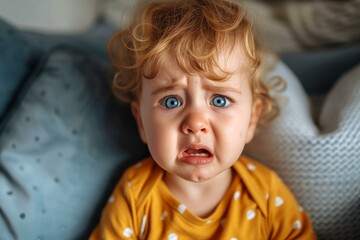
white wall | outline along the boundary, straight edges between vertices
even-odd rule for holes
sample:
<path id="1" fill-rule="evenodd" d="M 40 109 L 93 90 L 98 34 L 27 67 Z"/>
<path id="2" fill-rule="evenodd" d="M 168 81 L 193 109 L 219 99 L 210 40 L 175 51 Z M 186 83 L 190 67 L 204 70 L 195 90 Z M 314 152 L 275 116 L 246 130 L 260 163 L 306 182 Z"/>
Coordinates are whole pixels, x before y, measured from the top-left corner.
<path id="1" fill-rule="evenodd" d="M 50 33 L 55 33 L 68 34 L 79 33 L 88 29 L 93 24 L 97 17 L 101 6 L 99 4 L 101 0 L 0 0 L 0 16 L 11 23 L 20 28 Z"/>

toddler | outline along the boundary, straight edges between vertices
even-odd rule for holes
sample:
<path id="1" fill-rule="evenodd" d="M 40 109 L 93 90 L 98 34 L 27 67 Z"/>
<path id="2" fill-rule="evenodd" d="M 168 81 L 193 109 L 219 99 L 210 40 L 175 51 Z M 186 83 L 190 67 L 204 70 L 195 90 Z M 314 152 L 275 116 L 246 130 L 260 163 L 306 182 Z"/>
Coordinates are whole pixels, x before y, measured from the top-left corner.
<path id="1" fill-rule="evenodd" d="M 242 7 L 233 1 L 221 0 L 172 0 L 168 1 L 147 2 L 140 9 L 128 29 L 115 34 L 109 44 L 111 56 L 117 73 L 114 78 L 114 92 L 118 98 L 130 104 L 141 138 L 148 146 L 151 156 L 128 169 L 122 177 L 103 211 L 100 223 L 89 239 L 167 239 L 171 240 L 194 239 L 255 239 L 316 239 L 310 219 L 289 190 L 274 172 L 262 165 L 242 155 L 243 148 L 253 137 L 257 124 L 268 121 L 276 115 L 278 108 L 259 72 L 261 53 L 253 32 L 253 27 Z"/>

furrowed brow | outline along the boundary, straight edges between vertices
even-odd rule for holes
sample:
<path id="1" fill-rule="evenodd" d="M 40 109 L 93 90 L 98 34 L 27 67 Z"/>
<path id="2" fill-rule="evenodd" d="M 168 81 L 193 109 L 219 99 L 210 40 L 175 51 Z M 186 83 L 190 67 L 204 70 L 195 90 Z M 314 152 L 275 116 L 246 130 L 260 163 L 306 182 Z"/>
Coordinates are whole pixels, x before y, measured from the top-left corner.
<path id="1" fill-rule="evenodd" d="M 180 84 L 173 84 L 171 85 L 159 87 L 152 91 L 151 94 L 151 95 L 155 95 L 169 91 L 174 90 L 183 89 L 186 87 Z"/>
<path id="2" fill-rule="evenodd" d="M 204 88 L 205 89 L 212 92 L 217 92 L 221 93 L 226 92 L 233 92 L 239 94 L 241 94 L 241 90 L 237 88 L 229 86 L 223 86 L 209 85 L 205 85 Z"/>

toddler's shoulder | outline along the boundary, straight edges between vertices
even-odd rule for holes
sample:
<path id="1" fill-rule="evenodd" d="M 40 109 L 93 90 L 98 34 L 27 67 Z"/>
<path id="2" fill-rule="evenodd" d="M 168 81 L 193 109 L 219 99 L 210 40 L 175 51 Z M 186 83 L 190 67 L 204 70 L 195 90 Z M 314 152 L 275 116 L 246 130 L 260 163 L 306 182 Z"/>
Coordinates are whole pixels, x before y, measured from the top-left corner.
<path id="1" fill-rule="evenodd" d="M 267 203 L 268 204 L 269 197 L 277 192 L 287 191 L 287 187 L 278 176 L 275 172 L 266 166 L 248 157 L 242 156 L 234 165 L 234 169 L 240 177 L 241 181 L 246 189 L 251 195 L 265 215 L 267 215 L 268 211 Z"/>
<path id="2" fill-rule="evenodd" d="M 141 161 L 131 166 L 124 172 L 123 177 L 133 181 L 138 181 L 142 179 L 147 178 L 151 176 L 151 172 L 158 166 L 156 164 L 151 157 L 147 157 Z"/>
<path id="3" fill-rule="evenodd" d="M 143 195 L 147 195 L 156 184 L 162 178 L 163 172 L 156 164 L 151 157 L 149 157 L 128 168 L 124 173 L 119 183 L 118 187 L 122 189 L 125 192 L 129 192 L 132 198 L 136 201 Z"/>
<path id="4" fill-rule="evenodd" d="M 275 181 L 279 179 L 277 173 L 268 167 L 246 156 L 241 156 L 237 162 L 234 165 L 235 170 L 239 173 L 241 173 L 246 176 L 244 177 L 249 177 L 256 181 L 259 185 L 266 186 L 270 184 L 275 180 Z"/>
<path id="5" fill-rule="evenodd" d="M 275 172 L 269 168 L 247 157 L 241 157 L 238 162 L 234 165 L 235 170 L 237 171 L 244 186 L 267 219 L 266 224 L 267 228 L 269 231 L 269 239 L 316 239 L 316 235 L 312 227 L 310 219 L 304 210 L 299 204 L 292 192 Z"/>

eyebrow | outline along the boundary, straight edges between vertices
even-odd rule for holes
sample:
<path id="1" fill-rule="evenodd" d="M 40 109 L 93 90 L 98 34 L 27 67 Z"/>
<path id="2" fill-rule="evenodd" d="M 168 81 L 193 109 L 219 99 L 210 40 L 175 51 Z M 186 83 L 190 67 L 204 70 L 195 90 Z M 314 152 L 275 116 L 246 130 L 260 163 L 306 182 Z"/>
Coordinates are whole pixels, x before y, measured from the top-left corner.
<path id="1" fill-rule="evenodd" d="M 206 84 L 202 87 L 205 89 L 212 92 L 216 92 L 220 93 L 227 92 L 233 92 L 239 94 L 241 94 L 241 90 L 230 86 L 219 86 Z M 166 92 L 171 90 L 184 89 L 186 88 L 186 86 L 181 84 L 173 84 L 169 86 L 160 87 L 151 92 L 151 95 L 157 95 L 157 94 Z"/>
<path id="2" fill-rule="evenodd" d="M 204 84 L 204 89 L 214 92 L 221 92 L 219 93 L 226 92 L 233 92 L 239 94 L 241 94 L 241 90 L 237 88 L 229 86 L 219 86 L 206 84 L 205 86 Z"/>
<path id="3" fill-rule="evenodd" d="M 166 86 L 160 87 L 151 92 L 151 95 L 156 95 L 160 93 L 166 92 L 172 90 L 180 89 L 184 89 L 187 87 L 181 84 L 173 84 L 169 86 Z"/>

